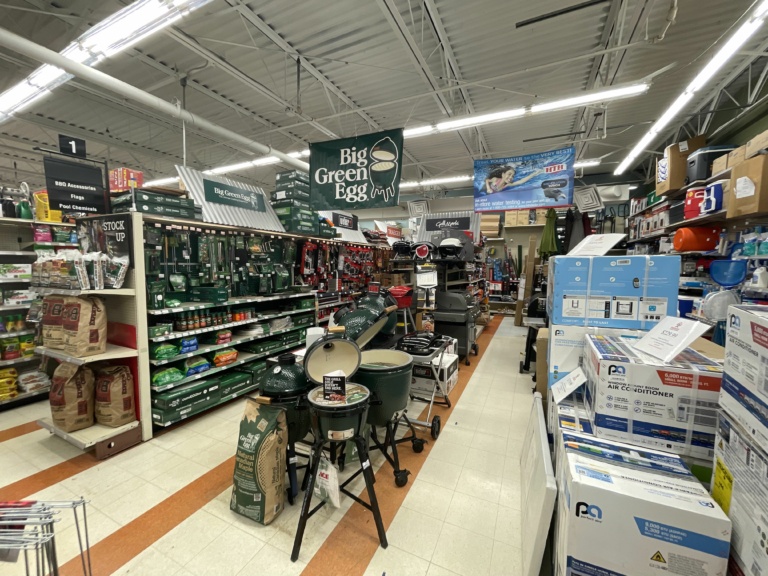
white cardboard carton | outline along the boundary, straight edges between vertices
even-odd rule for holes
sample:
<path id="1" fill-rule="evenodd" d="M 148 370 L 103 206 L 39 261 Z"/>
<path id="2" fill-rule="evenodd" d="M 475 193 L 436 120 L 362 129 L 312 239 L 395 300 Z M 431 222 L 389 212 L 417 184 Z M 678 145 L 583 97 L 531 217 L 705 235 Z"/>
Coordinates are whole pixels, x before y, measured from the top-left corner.
<path id="1" fill-rule="evenodd" d="M 458 381 L 458 355 L 454 354 L 444 353 L 442 356 L 442 364 L 440 361 L 441 357 L 433 358 L 432 363 L 435 370 L 439 371 L 441 381 L 446 385 L 445 394 L 449 394 Z M 431 396 L 434 386 L 435 380 L 432 370 L 428 364 L 414 364 L 411 389 L 412 392 L 417 394 Z"/>
<path id="2" fill-rule="evenodd" d="M 550 387 L 581 365 L 584 351 L 584 339 L 587 334 L 641 338 L 646 332 L 638 330 L 595 327 L 558 325 L 551 325 L 549 331 L 548 362 L 548 387 Z"/>
<path id="3" fill-rule="evenodd" d="M 712 478 L 711 488 L 713 497 L 730 518 L 733 526 L 733 533 L 729 574 L 739 574 L 762 575 L 768 573 L 768 537 L 766 537 L 768 522 L 768 456 L 764 448 L 760 446 L 725 413 L 721 413 L 716 445 L 715 469 Z"/>
<path id="4" fill-rule="evenodd" d="M 614 443 L 584 445 L 580 439 L 566 437 L 564 462 L 559 490 L 555 543 L 555 575 L 560 576 L 666 576 L 673 574 L 683 576 L 725 576 L 730 544 L 731 522 L 698 481 L 686 471 L 679 457 L 643 449 L 627 451 Z M 659 460 L 645 457 L 659 455 Z"/>
<path id="5" fill-rule="evenodd" d="M 768 307 L 760 306 L 731 306 L 728 311 L 725 368 L 725 375 L 720 397 L 720 403 L 724 410 L 762 446 L 768 445 Z"/>
<path id="6" fill-rule="evenodd" d="M 585 341 L 584 371 L 587 376 L 585 404 L 590 414 L 596 436 L 704 459 L 712 459 L 716 431 L 718 402 L 722 377 L 722 366 L 691 349 L 687 349 L 670 364 L 664 364 L 659 360 L 633 348 L 630 340 L 613 337 L 587 335 Z"/>

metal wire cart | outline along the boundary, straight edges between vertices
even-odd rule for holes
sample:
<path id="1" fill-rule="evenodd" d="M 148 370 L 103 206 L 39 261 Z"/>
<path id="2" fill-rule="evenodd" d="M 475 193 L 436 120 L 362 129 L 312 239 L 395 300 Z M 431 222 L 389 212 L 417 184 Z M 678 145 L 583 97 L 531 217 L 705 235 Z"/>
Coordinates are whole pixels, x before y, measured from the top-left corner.
<path id="1" fill-rule="evenodd" d="M 84 576 L 92 576 L 90 550 L 87 523 L 86 501 L 81 499 L 74 501 L 50 501 L 46 502 L 28 501 L 0 502 L 0 566 L 4 563 L 23 563 L 26 575 L 42 576 L 59 574 L 59 562 L 56 549 L 55 524 L 60 521 L 62 511 L 72 510 L 81 563 Z"/>

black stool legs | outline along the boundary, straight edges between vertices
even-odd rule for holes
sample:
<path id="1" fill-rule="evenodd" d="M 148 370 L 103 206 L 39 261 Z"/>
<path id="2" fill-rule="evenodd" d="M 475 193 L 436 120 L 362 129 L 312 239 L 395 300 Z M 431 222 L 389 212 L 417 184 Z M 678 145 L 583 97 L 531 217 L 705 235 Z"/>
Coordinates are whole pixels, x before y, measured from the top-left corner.
<path id="1" fill-rule="evenodd" d="M 366 484 L 370 504 L 360 500 L 357 496 L 346 491 L 345 487 L 349 480 L 340 486 L 340 490 L 373 513 L 381 546 L 386 549 L 388 544 L 374 488 L 374 475 L 369 458 L 365 439 L 360 436 L 355 436 L 354 441 L 356 445 L 362 473 Z M 304 496 L 298 525 L 291 557 L 294 562 L 298 559 L 307 521 L 312 515 L 325 505 L 324 500 L 310 510 L 311 501 L 323 450 L 323 441 L 318 441 L 313 446 L 311 455 L 309 473 L 304 479 L 308 478 L 308 482 Z"/>

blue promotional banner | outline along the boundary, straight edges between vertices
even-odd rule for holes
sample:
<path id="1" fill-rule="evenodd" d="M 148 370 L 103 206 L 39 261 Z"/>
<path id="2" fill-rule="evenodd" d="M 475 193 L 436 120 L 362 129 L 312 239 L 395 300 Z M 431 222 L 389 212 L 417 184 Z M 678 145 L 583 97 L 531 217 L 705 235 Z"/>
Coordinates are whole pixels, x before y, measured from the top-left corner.
<path id="1" fill-rule="evenodd" d="M 573 203 L 575 148 L 571 146 L 563 149 L 534 154 L 498 159 L 484 159 L 474 161 L 474 212 L 501 211 L 568 206 Z"/>

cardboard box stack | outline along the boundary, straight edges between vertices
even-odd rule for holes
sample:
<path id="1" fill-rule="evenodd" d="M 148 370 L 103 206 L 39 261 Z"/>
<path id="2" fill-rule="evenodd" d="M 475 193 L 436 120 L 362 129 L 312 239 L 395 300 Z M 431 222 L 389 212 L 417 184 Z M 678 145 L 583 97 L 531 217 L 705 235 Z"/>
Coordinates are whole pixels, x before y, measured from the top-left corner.
<path id="1" fill-rule="evenodd" d="M 271 204 L 280 221 L 287 232 L 313 235 L 317 236 L 319 232 L 318 214 L 312 210 L 309 202 L 310 196 L 309 174 L 296 170 L 276 173 L 276 179 L 275 190 L 272 195 Z"/>
<path id="2" fill-rule="evenodd" d="M 676 315 L 680 270 L 680 256 L 569 256 L 555 256 L 550 263 L 550 273 L 553 277 L 548 293 L 547 308 L 551 323 L 559 325 L 594 326 L 648 330 L 667 315 Z"/>
<path id="3" fill-rule="evenodd" d="M 656 194 L 662 195 L 677 191 L 686 184 L 687 168 L 688 155 L 706 145 L 706 138 L 703 134 L 685 141 L 668 146 L 664 151 L 664 155 L 661 159 L 657 160 L 656 173 Z"/>
<path id="4" fill-rule="evenodd" d="M 650 449 L 602 440 L 591 436 L 564 431 L 560 449 L 561 463 L 557 470 L 558 495 L 554 546 L 555 576 L 580 574 L 605 575 L 660 576 L 664 574 L 695 574 L 699 576 L 720 576 L 726 574 L 732 523 L 705 489 L 687 469 L 680 457 Z"/>
<path id="5" fill-rule="evenodd" d="M 497 214 L 480 214 L 480 231 L 481 235 L 490 238 L 497 238 L 500 236 L 501 226 L 501 215 Z"/>
<path id="6" fill-rule="evenodd" d="M 720 395 L 721 412 L 715 446 L 714 473 L 712 479 L 712 495 L 734 523 L 729 574 L 764 574 L 768 572 L 768 543 L 765 535 L 768 522 L 768 401 L 768 306 L 731 306 L 728 313 L 723 384 Z"/>

